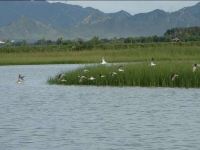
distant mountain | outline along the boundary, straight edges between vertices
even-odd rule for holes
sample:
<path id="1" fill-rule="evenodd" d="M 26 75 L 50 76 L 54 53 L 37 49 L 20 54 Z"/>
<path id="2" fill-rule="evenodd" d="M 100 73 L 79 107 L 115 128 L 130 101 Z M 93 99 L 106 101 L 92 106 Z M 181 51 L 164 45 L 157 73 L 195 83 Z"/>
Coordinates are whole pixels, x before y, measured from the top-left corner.
<path id="1" fill-rule="evenodd" d="M 19 19 L 4 27 L 0 28 L 0 35 L 4 36 L 3 37 L 3 38 L 10 39 L 14 39 L 23 40 L 25 39 L 29 41 L 36 40 L 43 38 L 44 38 L 52 40 L 61 36 L 63 36 L 63 35 L 49 25 L 46 25 L 38 21 L 27 18 L 23 16 L 19 18 Z"/>
<path id="2" fill-rule="evenodd" d="M 177 27 L 183 27 L 200 26 L 200 3 L 193 6 L 184 8 L 179 10 L 175 12 L 169 13 L 158 9 L 147 13 L 142 13 L 134 15 L 131 15 L 123 10 L 115 13 L 104 13 L 96 9 L 90 7 L 84 8 L 78 6 L 60 3 L 51 3 L 44 1 L 0 1 L 0 39 L 13 39 L 17 40 L 22 39 L 31 40 L 35 40 L 43 38 L 50 39 L 54 40 L 61 36 L 67 39 L 83 38 L 85 39 L 90 38 L 94 36 L 98 36 L 102 38 L 120 37 L 137 36 L 163 35 L 166 30 Z"/>

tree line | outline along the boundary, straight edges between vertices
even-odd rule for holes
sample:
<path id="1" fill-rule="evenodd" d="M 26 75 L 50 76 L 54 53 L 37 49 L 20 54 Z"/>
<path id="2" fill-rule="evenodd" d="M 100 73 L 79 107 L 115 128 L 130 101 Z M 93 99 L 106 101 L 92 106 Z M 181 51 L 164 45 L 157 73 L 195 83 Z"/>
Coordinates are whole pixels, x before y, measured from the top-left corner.
<path id="1" fill-rule="evenodd" d="M 99 48 L 104 49 L 111 48 L 113 45 L 118 48 L 122 48 L 127 47 L 127 45 L 141 44 L 147 43 L 176 42 L 198 41 L 200 41 L 200 27 L 190 27 L 188 28 L 176 28 L 170 29 L 165 32 L 163 36 L 159 36 L 153 35 L 155 36 L 139 37 L 134 37 L 118 38 L 116 37 L 108 39 L 104 38 L 100 38 L 96 36 L 88 40 L 83 40 L 85 39 L 78 38 L 74 40 L 65 40 L 65 39 L 61 37 L 54 41 L 51 40 L 41 39 L 33 43 L 27 43 L 25 40 L 16 42 L 10 42 L 9 40 L 5 43 L 16 46 L 31 45 L 37 45 L 41 46 L 48 45 L 58 45 L 67 47 L 68 49 L 75 50 L 90 49 Z M 173 40 L 176 39 L 176 41 Z"/>

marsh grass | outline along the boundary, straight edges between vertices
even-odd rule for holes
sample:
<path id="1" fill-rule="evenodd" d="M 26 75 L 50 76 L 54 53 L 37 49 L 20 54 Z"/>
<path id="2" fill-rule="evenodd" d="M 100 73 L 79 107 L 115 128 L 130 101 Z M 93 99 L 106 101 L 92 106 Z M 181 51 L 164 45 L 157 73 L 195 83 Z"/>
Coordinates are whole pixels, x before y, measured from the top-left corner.
<path id="1" fill-rule="evenodd" d="M 63 82 L 59 80 L 57 76 L 53 78 L 50 78 L 48 82 L 51 84 L 77 85 L 84 85 L 107 86 L 129 86 L 152 87 L 183 87 L 188 88 L 193 87 L 195 88 L 200 87 L 200 69 L 193 73 L 192 70 L 192 64 L 189 62 L 182 63 L 166 62 L 160 62 L 156 67 L 151 67 L 148 63 L 128 64 L 123 66 L 124 72 L 119 72 L 118 69 L 119 65 L 104 66 L 100 65 L 93 66 L 81 68 L 70 72 L 65 73 L 64 79 L 67 81 Z M 78 77 L 83 75 L 88 78 L 92 76 L 97 79 L 92 81 L 85 79 L 80 83 Z M 171 74 L 175 73 L 179 75 L 173 82 L 171 79 Z M 118 74 L 112 77 L 112 72 L 116 72 Z M 85 73 L 82 71 L 85 69 L 89 70 L 89 72 Z M 101 78 L 100 75 L 105 75 L 105 78 Z"/>
<path id="2" fill-rule="evenodd" d="M 171 44 L 159 44 L 154 46 L 134 47 L 123 49 L 96 49 L 92 50 L 72 51 L 68 50 L 63 46 L 59 47 L 59 46 L 51 48 L 50 47 L 48 51 L 48 46 L 32 47 L 31 46 L 27 47 L 22 47 L 22 50 L 20 50 L 20 47 L 12 47 L 12 49 L 6 48 L 0 48 L 0 65 L 19 64 L 63 64 L 80 63 L 78 64 L 85 63 L 83 64 L 92 63 L 98 63 L 101 61 L 101 57 L 105 57 L 106 61 L 111 62 L 124 62 L 149 61 L 153 57 L 158 61 L 168 61 L 172 60 L 185 61 L 195 61 L 200 60 L 200 49 L 199 45 L 188 45 L 190 44 L 185 45 Z"/>

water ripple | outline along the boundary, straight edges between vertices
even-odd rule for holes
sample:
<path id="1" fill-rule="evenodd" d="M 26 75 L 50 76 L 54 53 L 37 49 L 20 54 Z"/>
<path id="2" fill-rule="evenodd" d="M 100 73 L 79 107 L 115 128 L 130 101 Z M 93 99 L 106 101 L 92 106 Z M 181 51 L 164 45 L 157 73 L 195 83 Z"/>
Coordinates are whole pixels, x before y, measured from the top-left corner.
<path id="1" fill-rule="evenodd" d="M 124 149 L 151 150 L 158 150 L 174 149 L 179 150 L 186 149 L 195 150 L 200 149 L 199 141 L 200 137 L 200 120 L 199 116 L 200 112 L 200 93 L 199 89 L 154 88 L 141 88 L 137 87 L 133 88 L 128 87 L 120 88 L 109 87 L 65 86 L 50 85 L 46 84 L 47 78 L 60 72 L 73 69 L 79 67 L 79 65 L 50 65 L 28 66 L 8 66 L 0 67 L 0 149 L 5 150 L 20 150 L 24 149 L 33 150 L 37 149 L 46 150 L 78 150 L 82 149 L 93 150 L 120 150 Z M 26 80 L 24 84 L 20 85 L 16 85 L 16 78 L 19 72 L 26 76 Z"/>

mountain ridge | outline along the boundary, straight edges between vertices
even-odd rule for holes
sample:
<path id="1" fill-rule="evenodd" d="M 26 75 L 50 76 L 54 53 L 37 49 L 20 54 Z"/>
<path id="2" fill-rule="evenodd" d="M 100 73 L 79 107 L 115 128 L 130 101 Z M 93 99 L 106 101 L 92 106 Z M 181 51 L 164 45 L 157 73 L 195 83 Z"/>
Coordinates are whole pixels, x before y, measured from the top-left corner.
<path id="1" fill-rule="evenodd" d="M 145 13 L 141 13 L 132 15 L 127 12 L 123 10 L 119 11 L 115 13 L 105 13 L 97 9 L 90 7 L 83 8 L 81 6 L 65 4 L 57 2 L 55 3 L 50 3 L 45 1 L 29 2 L 7 2 L 3 1 L 5 2 L 0 2 L 0 19 L 1 17 L 0 26 L 0 39 L 13 39 L 18 40 L 23 38 L 23 37 L 29 40 L 37 40 L 43 38 L 55 40 L 60 36 L 64 37 L 66 39 L 72 39 L 81 38 L 86 39 L 90 38 L 94 36 L 98 36 L 101 38 L 124 37 L 133 36 L 140 36 L 163 35 L 166 30 L 177 27 L 183 27 L 200 26 L 200 2 L 193 6 L 183 8 L 177 11 L 169 13 L 162 10 L 158 9 Z M 22 15 L 27 19 L 25 24 L 18 22 L 22 21 Z M 33 26 L 33 31 L 26 25 Z M 31 32 L 23 32 L 23 28 Z"/>

